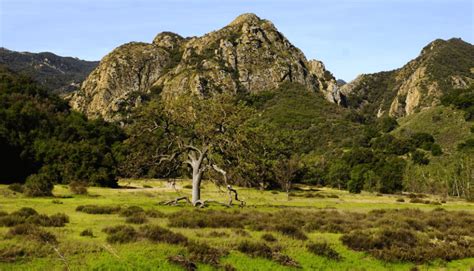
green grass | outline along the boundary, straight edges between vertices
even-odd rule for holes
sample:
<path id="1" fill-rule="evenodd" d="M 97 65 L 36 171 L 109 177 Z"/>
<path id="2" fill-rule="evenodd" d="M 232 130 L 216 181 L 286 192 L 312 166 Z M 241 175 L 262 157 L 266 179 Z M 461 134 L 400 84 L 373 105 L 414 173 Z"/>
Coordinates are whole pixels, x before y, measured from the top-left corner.
<path id="1" fill-rule="evenodd" d="M 120 184 L 137 188 L 124 189 L 90 188 L 89 195 L 66 197 L 71 195 L 66 186 L 58 185 L 54 190 L 55 198 L 29 198 L 19 194 L 15 194 L 4 185 L 0 185 L 0 211 L 12 212 L 22 207 L 31 207 L 42 213 L 50 215 L 59 212 L 66 213 L 70 218 L 70 223 L 63 228 L 44 228 L 57 235 L 59 241 L 58 250 L 66 259 L 71 270 L 184 270 L 168 262 L 166 258 L 171 255 L 186 254 L 186 250 L 183 246 L 143 241 L 126 244 L 107 244 L 103 227 L 125 224 L 125 218 L 117 214 L 103 215 L 93 215 L 75 211 L 77 206 L 86 204 L 131 206 L 136 205 L 146 209 L 155 209 L 166 213 L 170 213 L 193 208 L 186 206 L 162 206 L 157 203 L 177 196 L 190 194 L 190 189 L 181 188 L 189 181 L 178 181 L 177 186 L 179 193 L 167 186 L 165 181 L 157 180 L 128 180 Z M 416 204 L 408 203 L 408 197 L 401 195 L 377 195 L 365 192 L 357 195 L 334 189 L 302 186 L 300 190 L 294 191 L 295 195 L 288 201 L 285 193 L 276 193 L 244 188 L 238 188 L 240 195 L 247 203 L 247 210 L 274 212 L 286 207 L 304 210 L 316 210 L 322 208 L 335 208 L 339 210 L 358 212 L 367 212 L 374 209 L 417 208 L 428 211 L 441 206 L 427 204 Z M 306 241 L 296 240 L 276 232 L 272 232 L 282 247 L 282 252 L 300 263 L 303 270 L 408 270 L 415 265 L 411 263 L 387 263 L 376 259 L 365 253 L 353 251 L 343 245 L 339 239 L 341 234 L 313 232 L 307 234 L 310 240 Z M 265 259 L 249 257 L 235 249 L 236 244 L 244 240 L 260 240 L 265 231 L 253 231 L 246 229 L 250 236 L 244 237 L 227 228 L 218 229 L 202 228 L 195 229 L 183 228 L 171 228 L 172 232 L 182 233 L 190 239 L 207 243 L 212 246 L 227 249 L 230 253 L 221 259 L 221 264 L 230 264 L 238 270 L 296 270 Z M 65 265 L 54 250 L 46 245 L 41 248 L 47 252 L 40 257 L 26 257 L 13 262 L 0 262 L 0 270 L 64 270 Z M 419 270 L 468 270 L 474 266 L 474 258 L 445 262 L 440 261 L 418 266 Z M 310 253 L 305 247 L 308 241 L 318 242 L 326 241 L 344 258 L 340 261 L 330 260 Z M 474 213 L 474 204 L 449 197 L 447 203 L 442 205 L 445 210 L 462 210 Z M 212 183 L 204 183 L 202 198 L 223 201 L 227 200 L 227 194 L 220 192 Z M 12 239 L 4 238 L 0 239 L 0 249 L 15 246 L 34 246 L 34 243 L 16 237 Z M 149 218 L 149 224 L 155 224 L 167 227 L 168 218 Z M 308 193 L 339 196 L 337 198 L 308 198 L 303 196 Z M 86 229 L 91 229 L 96 237 L 83 237 L 79 234 Z M 214 237 L 208 234 L 213 231 L 226 232 L 228 236 Z M 213 266 L 198 264 L 200 270 L 215 270 Z M 0 227 L 0 236 L 5 236 L 9 228 Z M 426 196 L 432 201 L 439 201 L 438 196 Z M 395 200 L 403 196 L 407 202 L 401 203 Z M 225 209 L 225 207 L 214 205 L 208 208 Z M 60 200 L 62 204 L 52 203 L 55 199 Z M 153 188 L 142 188 L 146 184 Z M 311 193 L 303 189 L 312 189 Z"/>

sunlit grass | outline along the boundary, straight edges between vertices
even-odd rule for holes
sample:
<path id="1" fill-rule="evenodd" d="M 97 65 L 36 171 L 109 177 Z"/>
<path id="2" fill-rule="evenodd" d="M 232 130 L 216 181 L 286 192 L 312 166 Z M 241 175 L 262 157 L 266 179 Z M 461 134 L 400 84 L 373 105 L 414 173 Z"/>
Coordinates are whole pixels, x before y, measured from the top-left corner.
<path id="1" fill-rule="evenodd" d="M 120 184 L 131 188 L 114 189 L 89 187 L 89 195 L 71 195 L 66 185 L 57 185 L 54 190 L 55 198 L 28 198 L 12 192 L 5 186 L 0 186 L 0 211 L 12 212 L 22 207 L 32 207 L 40 213 L 51 214 L 61 212 L 70 216 L 70 223 L 63 228 L 47 228 L 57 235 L 59 241 L 58 250 L 66 257 L 70 270 L 183 270 L 179 267 L 171 264 L 166 259 L 169 255 L 186 254 L 185 248 L 178 245 L 159 244 L 143 241 L 127 244 L 108 244 L 102 228 L 126 223 L 124 218 L 117 214 L 103 215 L 86 214 L 75 210 L 77 206 L 86 204 L 132 206 L 136 205 L 146 209 L 155 209 L 168 213 L 194 208 L 187 206 L 161 206 L 159 202 L 190 194 L 190 189 L 182 188 L 190 182 L 178 180 L 175 190 L 162 180 L 123 180 Z M 465 201 L 451 198 L 442 206 L 430 204 L 412 204 L 406 195 L 378 195 L 366 192 L 356 195 L 335 189 L 301 186 L 288 201 L 286 194 L 282 192 L 262 191 L 246 188 L 238 188 L 240 197 L 247 202 L 246 210 L 266 211 L 271 212 L 286 208 L 295 208 L 305 210 L 316 210 L 322 208 L 334 208 L 347 211 L 366 212 L 375 209 L 392 208 L 418 208 L 424 210 L 430 210 L 441 207 L 447 210 L 462 210 L 474 213 L 474 205 Z M 310 253 L 306 248 L 306 241 L 296 240 L 278 233 L 271 233 L 278 239 L 277 244 L 282 247 L 282 252 L 299 262 L 303 270 L 408 270 L 415 265 L 411 263 L 385 263 L 364 253 L 352 251 L 343 245 L 339 239 L 342 234 L 312 232 L 307 234 L 311 242 L 326 241 L 344 258 L 340 261 L 330 260 Z M 171 228 L 175 232 L 182 233 L 190 239 L 205 242 L 213 246 L 229 250 L 229 254 L 221 259 L 222 264 L 228 263 L 240 270 L 296 270 L 266 259 L 252 258 L 236 250 L 235 245 L 244 240 L 260 241 L 263 233 L 246 229 L 250 236 L 241 236 L 231 229 L 190 228 Z M 11 263 L 0 262 L 0 270 L 63 270 L 65 265 L 52 250 L 51 254 L 44 257 L 27 258 Z M 417 266 L 421 270 L 467 270 L 474 266 L 474 258 L 448 262 L 438 262 Z M 223 202 L 227 200 L 227 193 L 221 192 L 211 183 L 204 183 L 201 197 Z M 0 249 L 16 245 L 23 245 L 19 238 L 0 240 Z M 167 227 L 168 218 L 149 218 L 149 224 L 155 224 Z M 79 234 L 86 229 L 91 229 L 95 237 L 84 237 Z M 227 233 L 225 237 L 213 237 L 210 233 L 214 231 Z M 199 264 L 199 270 L 215 270 L 211 266 Z M 440 198 L 436 196 L 426 196 L 430 201 L 439 202 Z M 305 197 L 308 193 L 319 194 L 326 197 Z M 0 233 L 3 237 L 9 228 L 0 227 Z M 213 205 L 208 208 L 228 209 L 222 206 Z M 400 203 L 395 200 L 401 197 L 405 198 L 405 202 Z M 152 188 L 143 188 L 144 184 Z M 53 199 L 62 203 L 53 203 Z"/>

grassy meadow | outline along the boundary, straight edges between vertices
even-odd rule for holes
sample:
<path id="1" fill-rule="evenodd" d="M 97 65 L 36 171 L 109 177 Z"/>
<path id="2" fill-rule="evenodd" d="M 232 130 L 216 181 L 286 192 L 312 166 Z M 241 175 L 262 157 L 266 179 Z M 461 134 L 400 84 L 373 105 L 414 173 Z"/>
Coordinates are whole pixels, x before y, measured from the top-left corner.
<path id="1" fill-rule="evenodd" d="M 44 231 L 53 233 L 57 240 L 31 238 L 32 234 L 21 233 L 13 226 L 0 226 L 0 270 L 196 270 L 292 270 L 472 270 L 474 266 L 474 257 L 453 260 L 403 261 L 386 259 L 382 251 L 365 252 L 351 249 L 341 241 L 357 237 L 359 231 L 376 230 L 380 227 L 401 228 L 404 214 L 411 216 L 410 221 L 418 225 L 418 231 L 431 237 L 446 234 L 465 236 L 468 248 L 472 249 L 473 233 L 449 233 L 449 228 L 434 223 L 444 217 L 463 231 L 462 223 L 473 221 L 474 204 L 453 198 L 425 195 L 384 195 L 372 193 L 350 194 L 346 191 L 308 186 L 300 186 L 292 192 L 289 201 L 286 194 L 278 191 L 260 191 L 248 188 L 238 188 L 239 196 L 247 202 L 243 209 L 235 205 L 231 208 L 211 203 L 208 207 L 198 210 L 184 204 L 177 206 L 162 206 L 159 202 L 190 194 L 189 181 L 177 181 L 176 190 L 162 180 L 121 180 L 122 189 L 90 187 L 87 195 L 72 195 L 66 185 L 56 185 L 53 192 L 56 197 L 30 198 L 9 190 L 6 185 L 0 186 L 0 212 L 10 214 L 24 207 L 34 208 L 39 214 L 51 215 L 64 212 L 70 219 L 63 227 L 40 227 Z M 201 198 L 223 202 L 227 201 L 227 194 L 210 183 L 204 183 Z M 79 206 L 87 205 L 121 207 L 121 211 L 117 210 L 102 214 L 94 214 L 75 210 Z M 132 219 L 123 211 L 139 209 L 135 205 L 143 209 L 139 215 L 131 213 Z M 274 220 L 291 226 L 281 228 L 271 225 Z M 128 225 L 128 231 L 114 230 L 116 225 Z M 319 244 L 313 253 L 309 248 L 311 244 Z M 156 225 L 159 230 L 154 231 L 145 225 Z M 410 208 L 419 210 L 391 211 Z M 346 239 L 340 237 L 356 232 Z M 463 230 L 468 230 L 473 225 L 466 225 Z M 132 241 L 125 239 L 133 235 Z"/>

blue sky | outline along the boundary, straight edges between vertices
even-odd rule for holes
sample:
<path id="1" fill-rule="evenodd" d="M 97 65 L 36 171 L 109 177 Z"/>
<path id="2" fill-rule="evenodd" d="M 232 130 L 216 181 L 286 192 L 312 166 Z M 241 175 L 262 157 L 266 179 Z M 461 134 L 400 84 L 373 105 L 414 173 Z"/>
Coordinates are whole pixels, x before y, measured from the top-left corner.
<path id="1" fill-rule="evenodd" d="M 130 41 L 140 41 L 151 42 L 155 35 L 162 31 L 172 31 L 184 36 L 197 36 L 223 27 L 241 13 L 252 12 L 263 18 L 271 20 L 282 33 L 310 59 L 316 58 L 323 61 L 328 69 L 338 78 L 351 80 L 361 73 L 368 73 L 397 68 L 418 55 L 423 46 L 437 38 L 459 37 L 472 44 L 474 40 L 474 0 L 340 0 L 295 0 L 291 1 L 269 0 L 133 0 L 0 0 L 0 45 L 12 50 L 38 52 L 49 51 L 65 56 L 72 56 L 90 60 L 98 60 L 117 46 Z"/>

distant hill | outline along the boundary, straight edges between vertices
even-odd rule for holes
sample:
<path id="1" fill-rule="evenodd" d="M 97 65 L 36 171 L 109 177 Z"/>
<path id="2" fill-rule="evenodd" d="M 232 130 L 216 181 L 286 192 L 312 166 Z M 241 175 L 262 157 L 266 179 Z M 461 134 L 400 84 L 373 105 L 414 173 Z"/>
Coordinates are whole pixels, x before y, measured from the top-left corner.
<path id="1" fill-rule="evenodd" d="M 93 69 L 100 63 L 96 61 L 86 61 L 71 57 L 62 57 L 49 52 L 35 53 L 13 51 L 2 47 L 0 50 L 0 65 L 3 65 L 11 70 L 31 77 L 41 85 L 47 89 L 62 95 L 67 94 L 75 90 L 79 89 L 80 85 Z"/>
<path id="2" fill-rule="evenodd" d="M 440 104 L 442 96 L 454 89 L 468 89 L 474 82 L 474 46 L 460 39 L 455 38 L 447 40 L 438 39 L 425 46 L 418 57 L 399 69 L 391 71 L 361 75 L 353 81 L 341 87 L 341 92 L 348 96 L 347 100 L 350 107 L 359 109 L 364 113 L 374 116 L 390 115 L 397 118 L 418 112 Z"/>

